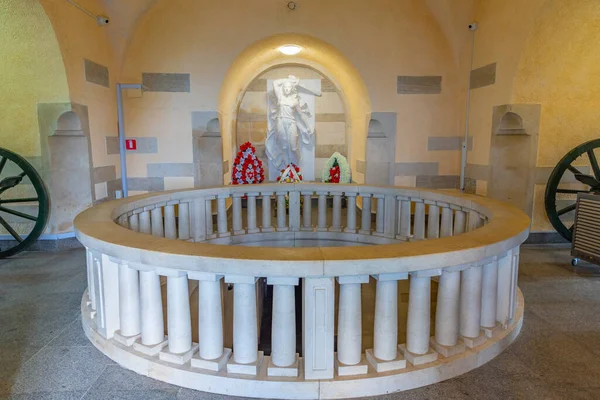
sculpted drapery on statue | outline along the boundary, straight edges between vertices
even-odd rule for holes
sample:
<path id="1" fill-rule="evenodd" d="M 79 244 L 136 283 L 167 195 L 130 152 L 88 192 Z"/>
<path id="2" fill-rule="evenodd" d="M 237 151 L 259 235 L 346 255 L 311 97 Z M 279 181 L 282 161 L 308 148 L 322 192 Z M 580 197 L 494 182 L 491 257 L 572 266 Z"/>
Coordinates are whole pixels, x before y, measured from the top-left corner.
<path id="1" fill-rule="evenodd" d="M 314 124 L 310 120 L 311 114 L 306 103 L 301 104 L 301 99 L 298 92 L 301 91 L 316 96 L 322 95 L 301 86 L 299 78 L 291 75 L 286 78 L 278 79 L 273 82 L 273 89 L 274 97 L 269 110 L 269 128 L 265 144 L 267 157 L 276 169 L 282 169 L 291 163 L 299 165 L 302 159 L 302 145 L 311 145 L 314 135 Z"/>

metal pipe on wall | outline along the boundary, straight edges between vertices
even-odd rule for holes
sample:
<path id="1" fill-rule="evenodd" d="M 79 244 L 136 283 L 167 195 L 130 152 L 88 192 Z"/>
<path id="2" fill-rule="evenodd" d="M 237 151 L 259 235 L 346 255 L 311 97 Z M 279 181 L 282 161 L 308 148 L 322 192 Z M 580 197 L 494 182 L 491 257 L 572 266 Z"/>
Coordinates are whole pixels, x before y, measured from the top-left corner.
<path id="1" fill-rule="evenodd" d="M 126 140 L 124 124 L 124 116 L 122 98 L 122 89 L 138 89 L 142 90 L 143 88 L 142 84 L 121 84 L 119 83 L 116 85 L 117 97 L 118 124 L 119 138 L 119 149 L 120 155 L 121 177 L 123 197 L 128 197 L 127 173 L 126 156 L 126 149 L 125 140 Z"/>
<path id="2" fill-rule="evenodd" d="M 472 42 L 470 62 L 469 69 L 469 74 L 467 84 L 467 95 L 465 117 L 465 134 L 461 150 L 461 160 L 460 183 L 460 189 L 463 193 L 465 190 L 465 180 L 467 160 L 468 147 L 469 131 L 469 113 L 470 109 L 471 87 L 471 76 L 473 65 L 474 52 L 475 36 L 475 32 L 478 26 L 477 23 L 471 23 L 468 27 L 472 34 Z"/>

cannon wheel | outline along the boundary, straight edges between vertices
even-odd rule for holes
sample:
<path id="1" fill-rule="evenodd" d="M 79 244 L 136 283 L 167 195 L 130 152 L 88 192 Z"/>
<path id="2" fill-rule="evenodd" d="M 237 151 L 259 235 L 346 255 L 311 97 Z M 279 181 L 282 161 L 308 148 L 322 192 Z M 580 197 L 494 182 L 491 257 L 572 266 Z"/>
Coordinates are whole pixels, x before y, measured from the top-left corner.
<path id="1" fill-rule="evenodd" d="M 0 259 L 12 256 L 24 250 L 39 238 L 45 227 L 49 214 L 49 197 L 45 186 L 40 176 L 30 163 L 17 154 L 6 149 L 0 147 L 0 226 L 15 239 L 8 241 L 8 245 L 4 244 L 0 245 Z M 33 228 L 28 228 L 28 232 L 19 232 L 13 217 L 17 217 L 16 221 L 34 221 Z M 32 213 L 18 210 L 18 206 L 31 206 L 38 211 Z M 27 186 L 32 185 L 36 195 L 28 194 L 24 196 L 20 195 L 19 187 L 31 193 L 31 188 L 27 188 Z"/>
<path id="2" fill-rule="evenodd" d="M 576 197 L 572 198 L 559 206 L 556 201 L 562 199 L 556 198 L 562 194 L 567 194 L 576 195 L 580 193 L 600 193 L 600 169 L 598 159 L 600 156 L 600 139 L 596 139 L 577 146 L 565 155 L 555 167 L 550 176 L 546 187 L 545 198 L 545 208 L 547 216 L 553 226 L 562 237 L 569 241 L 572 241 L 574 227 L 573 223 L 566 223 L 566 215 L 570 213 L 576 209 Z M 586 188 L 578 189 L 564 188 L 558 187 L 565 182 L 565 172 L 570 171 L 577 182 L 583 184 Z M 581 167 L 576 167 L 572 164 L 589 164 L 591 175 L 586 174 L 581 171 Z"/>

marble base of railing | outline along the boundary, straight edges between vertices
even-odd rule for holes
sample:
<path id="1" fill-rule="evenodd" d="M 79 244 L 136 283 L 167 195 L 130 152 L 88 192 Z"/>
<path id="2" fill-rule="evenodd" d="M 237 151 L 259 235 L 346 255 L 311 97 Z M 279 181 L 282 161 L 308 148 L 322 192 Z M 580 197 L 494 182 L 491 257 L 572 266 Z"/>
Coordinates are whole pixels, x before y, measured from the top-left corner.
<path id="1" fill-rule="evenodd" d="M 141 339 L 136 340 L 133 345 L 134 350 L 149 356 L 154 356 L 160 353 L 164 347 L 168 346 L 168 339 L 166 335 L 164 340 L 158 344 L 152 345 L 145 345 L 141 343 Z"/>
<path id="2" fill-rule="evenodd" d="M 192 359 L 192 356 L 196 353 L 198 349 L 198 344 L 193 342 L 192 348 L 184 353 L 173 353 L 168 350 L 168 347 L 159 353 L 159 360 L 179 365 L 183 365 Z"/>
<path id="3" fill-rule="evenodd" d="M 464 342 L 465 346 L 471 349 L 472 349 L 481 345 L 484 344 L 487 339 L 488 339 L 484 331 L 482 330 L 480 335 L 477 337 L 473 338 L 462 336 L 460 337 L 463 342 Z"/>
<path id="4" fill-rule="evenodd" d="M 271 358 L 269 358 L 267 368 L 267 375 L 275 377 L 297 377 L 299 369 L 300 361 L 299 356 L 300 355 L 296 354 L 295 362 L 291 365 L 285 367 L 277 366 L 273 363 Z"/>
<path id="5" fill-rule="evenodd" d="M 195 368 L 203 369 L 211 371 L 218 372 L 225 368 L 232 354 L 232 350 L 228 348 L 224 348 L 221 356 L 215 359 L 209 360 L 204 359 L 200 358 L 199 354 L 194 355 L 191 360 L 191 366 Z"/>
<path id="6" fill-rule="evenodd" d="M 304 380 L 302 368 L 300 368 L 298 377 L 269 377 L 266 372 L 269 357 L 265 357 L 264 363 L 257 376 L 229 374 L 224 367 L 218 374 L 211 370 L 194 368 L 190 364 L 180 365 L 161 362 L 158 356 L 146 356 L 112 339 L 106 339 L 97 331 L 97 327 L 86 304 L 82 301 L 82 323 L 85 334 L 93 345 L 101 352 L 121 366 L 148 377 L 190 389 L 230 396 L 237 396 L 261 398 L 296 399 L 337 399 L 366 397 L 413 389 L 450 379 L 468 372 L 481 366 L 500 354 L 515 340 L 519 333 L 523 322 L 523 297 L 519 290 L 515 318 L 502 330 L 479 346 L 448 357 L 440 357 L 434 362 L 416 367 L 410 365 L 405 369 L 379 374 L 369 368 L 369 373 L 352 377 L 336 375 L 335 379 L 315 380 Z M 87 299 L 87 292 L 83 297 Z"/>
<path id="7" fill-rule="evenodd" d="M 465 352 L 466 348 L 465 344 L 459 339 L 456 345 L 452 346 L 447 346 L 440 344 L 432 337 L 430 340 L 430 344 L 431 348 L 444 357 L 448 358 L 456 355 Z"/>
<path id="8" fill-rule="evenodd" d="M 232 357 L 229 361 L 227 365 L 227 373 L 231 374 L 250 375 L 258 375 L 259 372 L 264 360 L 264 353 L 260 350 L 257 355 L 257 360 L 254 362 L 245 364 L 237 363 Z"/>
<path id="9" fill-rule="evenodd" d="M 116 331 L 114 334 L 114 339 L 118 342 L 124 345 L 129 347 L 133 345 L 137 339 L 141 338 L 141 334 L 136 335 L 132 336 L 124 336 L 119 332 L 121 331 Z"/>
<path id="10" fill-rule="evenodd" d="M 259 228 L 251 228 L 253 229 L 248 228 L 247 231 L 248 234 L 260 233 L 261 231 L 261 229 Z"/>
<path id="11" fill-rule="evenodd" d="M 260 228 L 260 232 L 265 233 L 270 233 L 275 231 L 273 227 L 262 227 L 264 228 Z"/>
<path id="12" fill-rule="evenodd" d="M 342 363 L 337 359 L 337 354 L 335 362 L 336 362 L 337 374 L 340 376 L 345 376 L 362 375 L 368 373 L 368 363 L 364 355 L 359 363 L 354 365 L 350 365 Z"/>
<path id="13" fill-rule="evenodd" d="M 406 349 L 406 344 L 400 344 L 397 349 L 403 354 L 406 361 L 415 366 L 430 363 L 436 361 L 438 358 L 438 353 L 430 348 L 427 353 L 423 354 L 418 354 L 410 352 Z"/>
<path id="14" fill-rule="evenodd" d="M 492 328 L 488 328 L 484 327 L 482 329 L 484 333 L 487 338 L 492 338 L 496 335 L 503 331 L 502 325 L 498 324 L 496 326 Z"/>
<path id="15" fill-rule="evenodd" d="M 402 369 L 406 368 L 406 361 L 402 355 L 402 354 L 398 352 L 396 358 L 393 360 L 382 360 L 376 357 L 373 352 L 373 349 L 367 349 L 365 353 L 366 353 L 366 358 L 376 372 L 385 372 Z"/>

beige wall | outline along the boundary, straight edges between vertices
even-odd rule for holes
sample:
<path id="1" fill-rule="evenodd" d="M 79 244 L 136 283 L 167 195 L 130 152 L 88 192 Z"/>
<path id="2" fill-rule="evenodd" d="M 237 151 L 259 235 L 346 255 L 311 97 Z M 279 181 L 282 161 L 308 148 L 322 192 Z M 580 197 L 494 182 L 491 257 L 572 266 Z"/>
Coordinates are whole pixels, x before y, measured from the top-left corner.
<path id="1" fill-rule="evenodd" d="M 428 136 L 456 136 L 460 127 L 458 112 L 465 107 L 456 102 L 460 85 L 453 51 L 448 44 L 440 27 L 424 1 L 416 0 L 401 1 L 381 0 L 366 2 L 351 2 L 339 0 L 324 1 L 304 0 L 297 11 L 288 11 L 280 1 L 235 2 L 235 6 L 224 7 L 222 1 L 210 0 L 203 1 L 181 0 L 176 3 L 162 0 L 141 17 L 132 37 L 124 59 L 122 73 L 123 81 L 140 82 L 142 72 L 191 73 L 191 93 L 144 93 L 142 97 L 126 99 L 128 135 L 158 137 L 159 150 L 157 154 L 140 156 L 130 168 L 135 176 L 145 176 L 145 164 L 152 162 L 188 162 L 191 157 L 191 127 L 187 115 L 192 111 L 216 111 L 226 72 L 239 53 L 260 39 L 282 33 L 291 32 L 310 35 L 331 44 L 355 66 L 366 85 L 373 112 L 397 112 L 396 160 L 400 162 L 439 162 L 439 174 L 459 174 L 459 155 L 456 151 L 427 152 Z M 398 95 L 396 91 L 397 75 L 441 75 L 443 88 L 440 95 Z"/>
<path id="2" fill-rule="evenodd" d="M 535 160 L 537 181 L 530 189 L 533 193 L 533 231 L 553 231 L 546 217 L 544 207 L 545 181 L 547 174 L 568 151 L 586 141 L 600 137 L 598 128 L 600 120 L 599 113 L 600 93 L 597 88 L 600 74 L 600 52 L 595 50 L 600 39 L 600 28 L 596 22 L 600 16 L 600 3 L 592 0 L 531 0 L 526 2 L 515 0 L 481 0 L 476 3 L 476 19 L 480 25 L 475 37 L 474 68 L 497 62 L 496 81 L 494 85 L 472 90 L 470 131 L 474 138 L 474 148 L 469 154 L 469 164 L 489 165 L 492 122 L 492 110 L 494 106 L 506 104 L 541 104 L 541 119 L 539 123 L 539 143 Z"/>
<path id="3" fill-rule="evenodd" d="M 27 157 L 36 157 L 41 155 L 37 108 L 38 103 L 69 101 L 69 89 L 61 52 L 50 21 L 37 0 L 5 0 L 0 5 L 0 17 L 2 21 L 0 29 L 0 52 L 2 60 L 0 64 L 0 145 Z"/>

